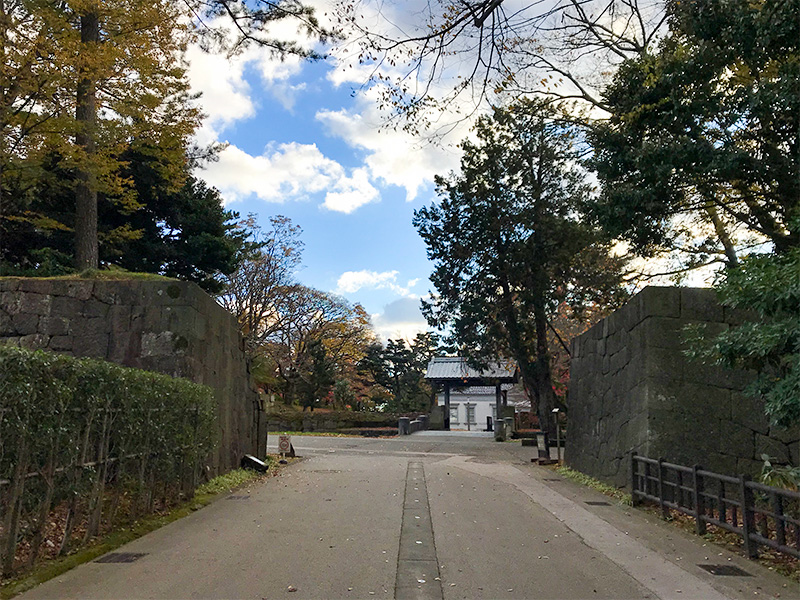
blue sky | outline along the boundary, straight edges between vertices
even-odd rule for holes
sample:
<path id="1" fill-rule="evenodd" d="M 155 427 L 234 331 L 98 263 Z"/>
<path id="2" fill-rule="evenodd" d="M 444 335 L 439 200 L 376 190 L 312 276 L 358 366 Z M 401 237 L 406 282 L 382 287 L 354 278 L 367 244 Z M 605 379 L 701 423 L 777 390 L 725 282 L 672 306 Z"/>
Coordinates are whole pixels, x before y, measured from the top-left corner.
<path id="1" fill-rule="evenodd" d="M 256 47 L 232 58 L 189 48 L 189 78 L 207 118 L 197 135 L 199 143 L 224 142 L 229 144 L 216 161 L 197 174 L 221 191 L 228 207 L 244 215 L 255 212 L 265 228 L 273 215 L 285 215 L 303 229 L 304 259 L 297 278 L 306 285 L 342 295 L 350 301 L 361 303 L 372 316 L 373 326 L 380 337 L 412 337 L 427 326 L 419 310 L 420 299 L 430 291 L 429 275 L 432 268 L 425 255 L 425 247 L 411 223 L 413 210 L 434 201 L 433 177 L 458 168 L 458 142 L 469 134 L 469 122 L 458 122 L 444 145 L 433 145 L 403 132 L 384 129 L 386 115 L 379 113 L 376 89 L 363 87 L 372 68 L 352 63 L 353 46 L 344 41 L 336 48 L 316 48 L 330 53 L 328 60 L 312 63 L 290 57 L 282 63 Z M 399 2 L 359 2 L 367 25 L 411 32 L 418 28 L 426 0 Z M 468 77 L 470 63 L 454 61 L 434 84 L 434 93 L 452 87 L 461 68 Z M 298 39 L 294 24 L 279 23 L 273 32 L 280 37 Z M 323 20 L 334 0 L 306 0 Z M 381 73 L 393 78 L 403 73 L 402 68 L 383 64 Z M 658 271 L 660 261 L 641 262 L 641 270 Z M 531 5 L 520 0 L 507 0 L 506 9 Z M 441 117 L 451 119 L 455 106 L 444 107 Z"/>
<path id="2" fill-rule="evenodd" d="M 437 147 L 400 132 L 383 130 L 373 92 L 361 89 L 366 75 L 334 57 L 313 63 L 292 59 L 282 62 L 270 58 L 267 53 L 254 48 L 232 58 L 202 53 L 199 49 L 189 49 L 189 76 L 194 90 L 203 93 L 199 102 L 207 118 L 197 136 L 200 143 L 223 142 L 229 144 L 218 160 L 197 174 L 221 191 L 228 207 L 244 215 L 255 212 L 265 228 L 271 215 L 285 215 L 303 229 L 304 255 L 298 279 L 306 285 L 341 294 L 351 302 L 360 302 L 372 316 L 375 329 L 381 337 L 410 337 L 427 327 L 419 310 L 419 300 L 429 292 L 431 266 L 425 255 L 425 247 L 411 223 L 413 210 L 433 201 L 433 175 L 444 174 L 458 165 L 458 151 L 453 147 Z"/>

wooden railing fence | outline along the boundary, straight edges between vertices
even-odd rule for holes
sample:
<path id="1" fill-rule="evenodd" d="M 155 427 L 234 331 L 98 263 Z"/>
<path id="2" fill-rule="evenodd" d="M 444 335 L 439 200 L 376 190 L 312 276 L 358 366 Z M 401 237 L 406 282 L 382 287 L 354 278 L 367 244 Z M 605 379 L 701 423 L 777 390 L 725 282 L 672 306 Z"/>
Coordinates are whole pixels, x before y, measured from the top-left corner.
<path id="1" fill-rule="evenodd" d="M 634 506 L 646 501 L 657 503 L 664 517 L 668 517 L 671 509 L 694 517 L 698 535 L 706 534 L 706 526 L 710 524 L 742 537 L 746 554 L 752 558 L 758 557 L 758 546 L 765 546 L 800 559 L 800 492 L 768 486 L 751 480 L 747 476 L 733 477 L 708 471 L 697 465 L 690 467 L 669 463 L 661 459 L 654 459 L 630 453 L 630 474 L 632 501 Z"/>

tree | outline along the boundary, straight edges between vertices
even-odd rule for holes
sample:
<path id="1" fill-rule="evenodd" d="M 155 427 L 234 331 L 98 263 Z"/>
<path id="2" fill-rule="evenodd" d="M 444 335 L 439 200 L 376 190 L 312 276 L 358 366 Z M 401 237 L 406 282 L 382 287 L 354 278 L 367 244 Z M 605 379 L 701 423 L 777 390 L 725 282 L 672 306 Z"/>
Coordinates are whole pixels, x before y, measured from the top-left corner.
<path id="1" fill-rule="evenodd" d="M 664 3 L 660 0 L 633 2 L 625 0 L 557 0 L 552 3 L 531 2 L 510 4 L 501 0 L 492 0 L 398 3 L 363 0 L 342 0 L 339 4 L 339 20 L 355 41 L 359 63 L 372 68 L 369 84 L 376 86 L 382 106 L 414 132 L 441 123 L 443 112 L 458 112 L 461 118 L 474 112 L 485 100 L 508 91 L 515 95 L 538 94 L 550 99 L 573 100 L 584 106 L 603 109 L 603 103 L 598 93 L 603 78 L 625 59 L 646 52 L 663 32 L 665 20 Z M 415 22 L 409 23 L 408 15 L 418 15 Z"/>
<path id="2" fill-rule="evenodd" d="M 699 4 L 674 2 L 670 8 L 670 34 L 656 50 L 625 62 L 603 94 L 612 117 L 593 128 L 589 140 L 596 153 L 591 163 L 598 173 L 603 191 L 595 212 L 601 223 L 614 235 L 632 242 L 636 251 L 646 255 L 679 246 L 688 226 L 695 233 L 704 225 L 709 238 L 690 248 L 698 263 L 719 261 L 736 268 L 741 249 L 767 241 L 780 252 L 800 244 L 797 216 L 800 212 L 800 79 L 800 10 L 796 4 L 770 0 L 759 4 L 716 0 Z"/>
<path id="3" fill-rule="evenodd" d="M 177 166 L 170 160 L 170 153 L 154 148 L 141 147 L 124 151 L 119 176 L 129 182 L 129 192 L 98 195 L 100 258 L 106 264 L 118 266 L 130 271 L 155 273 L 196 282 L 209 292 L 220 290 L 219 276 L 234 270 L 247 234 L 244 229 L 235 227 L 236 213 L 224 209 L 219 193 L 188 173 L 183 158 Z M 73 187 L 76 172 L 66 168 L 57 156 L 41 164 L 37 180 L 25 191 L 9 187 L 18 205 L 6 208 L 4 232 L 0 240 L 0 272 L 8 274 L 48 276 L 70 272 L 73 262 L 73 235 L 75 218 Z M 135 193 L 136 202 L 126 196 Z"/>
<path id="4" fill-rule="evenodd" d="M 739 268 L 727 270 L 718 289 L 723 305 L 755 314 L 757 316 L 714 337 L 710 337 L 703 327 L 696 329 L 691 355 L 731 368 L 753 369 L 759 374 L 747 391 L 753 396 L 763 399 L 766 413 L 774 423 L 786 427 L 800 423 L 800 246 L 778 255 L 765 254 L 746 257 Z"/>
<path id="5" fill-rule="evenodd" d="M 402 339 L 388 340 L 386 346 L 378 342 L 371 344 L 359 364 L 359 369 L 369 373 L 375 384 L 390 394 L 381 404 L 385 404 L 384 410 L 392 412 L 429 411 L 432 390 L 425 380 L 424 376 L 428 363 L 433 356 L 437 354 L 440 347 L 438 335 L 431 332 L 417 334 L 410 343 Z"/>
<path id="6" fill-rule="evenodd" d="M 287 313 L 283 305 L 289 302 L 288 296 L 296 290 L 294 274 L 300 263 L 303 244 L 300 238 L 301 230 L 288 217 L 278 216 L 270 218 L 271 230 L 263 231 L 257 226 L 254 215 L 241 224 L 243 230 L 252 232 L 245 254 L 237 269 L 223 279 L 224 291 L 218 298 L 221 304 L 236 317 L 248 347 L 251 351 L 271 340 L 283 326 L 283 319 Z"/>
<path id="7" fill-rule="evenodd" d="M 622 260 L 609 257 L 609 243 L 581 217 L 592 192 L 578 163 L 579 155 L 575 129 L 555 118 L 556 112 L 539 101 L 525 101 L 479 119 L 475 129 L 476 142 L 464 141 L 460 172 L 436 178 L 440 203 L 415 211 L 414 224 L 425 242 L 435 269 L 431 277 L 437 293 L 422 308 L 431 327 L 451 329 L 454 343 L 476 363 L 506 355 L 517 360 L 528 396 L 537 408 L 540 423 L 547 428 L 552 422 L 550 413 L 555 403 L 548 336 L 558 305 L 564 301 L 578 316 L 586 306 L 619 304 L 626 296 L 621 284 Z"/>
<path id="8" fill-rule="evenodd" d="M 298 43 L 275 37 L 270 26 L 280 20 L 295 19 L 307 35 L 325 39 L 330 33 L 320 27 L 311 9 L 294 0 L 243 2 L 228 0 L 69 0 L 61 3 L 54 0 L 7 0 L 2 3 L 0 39 L 4 61 L 0 77 L 0 125 L 3 139 L 0 148 L 0 218 L 4 216 L 5 181 L 9 171 L 18 189 L 35 178 L 40 157 L 59 155 L 66 169 L 73 170 L 75 257 L 77 269 L 98 267 L 98 194 L 115 195 L 126 189 L 126 180 L 119 177 L 120 154 L 132 138 L 165 149 L 174 149 L 185 159 L 186 141 L 199 123 L 199 112 L 189 98 L 182 57 L 186 44 L 199 38 L 206 48 L 236 52 L 250 44 L 259 44 L 279 55 L 294 54 L 314 59 L 320 56 Z"/>

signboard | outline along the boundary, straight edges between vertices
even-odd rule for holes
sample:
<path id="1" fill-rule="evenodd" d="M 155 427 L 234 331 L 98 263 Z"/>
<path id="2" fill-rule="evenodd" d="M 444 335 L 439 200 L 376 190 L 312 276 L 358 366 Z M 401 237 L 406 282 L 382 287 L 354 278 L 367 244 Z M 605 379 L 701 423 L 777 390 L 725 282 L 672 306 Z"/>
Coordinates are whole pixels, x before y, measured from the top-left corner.
<path id="1" fill-rule="evenodd" d="M 278 448 L 280 453 L 289 453 L 291 447 L 291 443 L 290 436 L 286 435 L 280 435 L 279 437 Z"/>

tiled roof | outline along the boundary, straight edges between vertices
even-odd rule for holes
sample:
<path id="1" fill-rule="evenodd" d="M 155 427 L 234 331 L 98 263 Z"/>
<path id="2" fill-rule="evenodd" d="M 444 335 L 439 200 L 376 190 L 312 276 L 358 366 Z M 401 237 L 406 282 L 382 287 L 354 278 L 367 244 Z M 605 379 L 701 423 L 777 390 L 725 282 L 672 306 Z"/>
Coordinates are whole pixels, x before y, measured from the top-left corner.
<path id="1" fill-rule="evenodd" d="M 491 362 L 484 370 L 478 370 L 469 366 L 465 358 L 461 357 L 434 357 L 429 363 L 426 378 L 441 380 L 461 380 L 485 378 L 490 379 L 513 379 L 516 371 L 516 364 L 509 360 Z"/>

